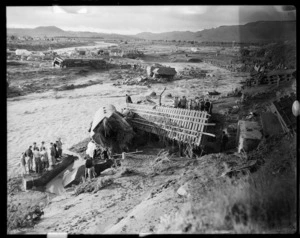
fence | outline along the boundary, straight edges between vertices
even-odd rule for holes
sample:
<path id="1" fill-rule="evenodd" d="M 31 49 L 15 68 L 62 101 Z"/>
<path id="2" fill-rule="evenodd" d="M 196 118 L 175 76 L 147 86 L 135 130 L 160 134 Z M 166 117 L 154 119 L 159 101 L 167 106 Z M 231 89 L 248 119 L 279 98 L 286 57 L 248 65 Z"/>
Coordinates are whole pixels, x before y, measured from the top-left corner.
<path id="1" fill-rule="evenodd" d="M 135 128 L 149 132 L 185 143 L 191 144 L 195 146 L 200 146 L 203 136 L 204 135 L 211 136 L 215 137 L 215 135 L 210 133 L 205 132 L 207 126 L 214 126 L 214 123 L 208 123 L 210 115 L 205 111 L 200 111 L 176 108 L 172 108 L 159 106 L 147 105 L 132 104 L 128 103 L 126 108 L 135 113 L 134 117 L 132 117 L 129 121 Z"/>

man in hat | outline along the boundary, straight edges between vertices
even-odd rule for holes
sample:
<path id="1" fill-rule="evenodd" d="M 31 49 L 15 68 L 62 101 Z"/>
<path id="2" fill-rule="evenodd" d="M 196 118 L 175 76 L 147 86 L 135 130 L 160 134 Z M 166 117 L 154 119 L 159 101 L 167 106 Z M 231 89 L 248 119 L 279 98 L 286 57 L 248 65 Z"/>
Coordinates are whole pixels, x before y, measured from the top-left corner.
<path id="1" fill-rule="evenodd" d="M 126 103 L 133 103 L 130 96 L 127 94 L 126 95 Z"/>

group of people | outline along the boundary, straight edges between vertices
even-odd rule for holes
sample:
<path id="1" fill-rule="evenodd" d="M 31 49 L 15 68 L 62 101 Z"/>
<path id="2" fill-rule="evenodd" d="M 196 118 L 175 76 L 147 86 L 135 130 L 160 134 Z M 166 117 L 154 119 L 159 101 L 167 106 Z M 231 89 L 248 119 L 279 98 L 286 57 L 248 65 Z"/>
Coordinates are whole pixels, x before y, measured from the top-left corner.
<path id="1" fill-rule="evenodd" d="M 176 95 L 174 102 L 174 108 L 180 108 L 192 110 L 206 111 L 211 114 L 212 112 L 212 108 L 213 106 L 211 101 L 207 98 L 205 100 L 202 98 L 196 97 L 195 99 L 191 99 L 187 100 L 185 96 L 183 96 L 179 99 L 178 95 L 177 97 Z"/>
<path id="2" fill-rule="evenodd" d="M 47 149 L 44 141 L 42 141 L 40 147 L 38 147 L 36 142 L 34 142 L 32 146 L 31 144 L 26 151 L 22 153 L 21 158 L 21 164 L 23 172 L 22 173 L 23 175 L 28 174 L 35 172 L 39 174 L 46 170 L 50 170 L 52 166 L 56 165 L 56 164 L 62 156 L 62 143 L 61 138 L 58 138 L 56 142 L 54 143 L 51 142 L 48 151 Z"/>

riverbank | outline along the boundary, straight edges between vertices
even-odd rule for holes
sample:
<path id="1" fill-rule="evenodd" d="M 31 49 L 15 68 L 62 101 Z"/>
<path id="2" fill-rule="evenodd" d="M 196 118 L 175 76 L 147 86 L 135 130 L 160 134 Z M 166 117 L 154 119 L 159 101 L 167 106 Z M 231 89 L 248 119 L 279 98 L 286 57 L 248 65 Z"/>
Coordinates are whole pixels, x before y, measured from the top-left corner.
<path id="1" fill-rule="evenodd" d="M 30 200 L 32 205 L 36 203 L 43 207 L 44 214 L 41 219 L 34 227 L 11 231 L 8 233 L 41 234 L 57 232 L 65 232 L 69 234 L 143 234 L 189 233 L 224 234 L 247 233 L 279 234 L 294 233 L 296 228 L 295 210 L 296 202 L 295 185 L 296 187 L 295 172 L 296 157 L 281 153 L 288 148 L 295 152 L 296 142 L 296 137 L 281 135 L 275 137 L 271 137 L 261 143 L 264 152 L 260 153 L 261 158 L 264 163 L 259 165 L 256 172 L 248 173 L 239 173 L 232 176 L 223 176 L 227 169 L 224 164 L 240 163 L 242 159 L 236 154 L 217 153 L 203 156 L 196 159 L 189 159 L 180 157 L 176 154 L 169 155 L 156 145 L 149 145 L 138 148 L 144 152 L 138 155 L 128 155 L 114 175 L 100 176 L 92 181 L 97 187 L 76 195 L 76 189 L 84 184 L 71 188 L 59 195 L 30 191 L 26 193 L 20 192 L 8 198 L 10 202 L 14 200 L 26 205 Z M 73 146 L 73 150 L 80 153 L 86 148 L 87 140 Z M 254 151 L 247 156 L 254 156 L 258 151 Z M 159 153 L 163 160 L 158 161 Z M 282 209 L 277 208 L 279 204 Z"/>

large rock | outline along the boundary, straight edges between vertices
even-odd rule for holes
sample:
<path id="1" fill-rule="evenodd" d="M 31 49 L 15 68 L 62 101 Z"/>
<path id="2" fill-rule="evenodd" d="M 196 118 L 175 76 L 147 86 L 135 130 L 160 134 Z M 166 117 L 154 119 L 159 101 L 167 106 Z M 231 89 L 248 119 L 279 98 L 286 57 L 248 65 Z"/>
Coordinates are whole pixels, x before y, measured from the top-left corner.
<path id="1" fill-rule="evenodd" d="M 187 193 L 186 187 L 187 186 L 183 185 L 177 190 L 177 194 L 181 196 L 186 197 L 188 196 L 188 191 Z"/>

